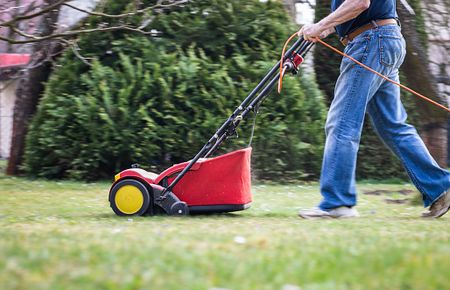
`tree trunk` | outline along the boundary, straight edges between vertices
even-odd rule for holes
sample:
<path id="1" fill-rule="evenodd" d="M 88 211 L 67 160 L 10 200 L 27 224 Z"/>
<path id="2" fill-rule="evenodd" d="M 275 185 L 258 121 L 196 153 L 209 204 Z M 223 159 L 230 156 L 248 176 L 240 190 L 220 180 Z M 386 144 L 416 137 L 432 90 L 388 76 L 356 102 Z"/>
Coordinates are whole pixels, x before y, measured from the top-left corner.
<path id="1" fill-rule="evenodd" d="M 35 67 L 27 69 L 20 81 L 16 93 L 16 99 L 14 108 L 13 127 L 10 154 L 7 167 L 6 174 L 11 175 L 15 175 L 19 173 L 25 146 L 25 139 L 29 123 L 36 110 L 39 99 L 44 89 L 43 83 L 48 80 L 51 70 L 51 57 L 60 49 L 60 45 L 54 45 L 52 41 L 42 41 L 34 44 L 32 50 L 33 62 L 38 63 Z M 47 35 L 52 33 L 56 26 L 59 8 L 42 17 L 39 27 L 42 35 Z M 49 0 L 45 3 L 52 4 L 56 0 Z"/>
<path id="2" fill-rule="evenodd" d="M 448 142 L 447 139 L 447 127 L 445 121 L 444 123 L 440 122 L 440 123 L 427 124 L 424 129 L 421 135 L 430 152 L 432 156 L 434 156 L 439 165 L 445 168 L 447 163 L 447 151 L 443 152 L 444 148 L 447 149 Z"/>
<path id="3" fill-rule="evenodd" d="M 444 97 L 440 95 L 435 78 L 430 72 L 428 64 L 428 59 L 424 44 L 421 40 L 419 33 L 417 31 L 418 23 L 415 15 L 411 14 L 403 4 L 398 1 L 398 13 L 402 23 L 403 34 L 407 43 L 407 55 L 402 70 L 406 77 L 407 81 L 411 88 L 426 95 L 435 100 L 446 105 L 447 103 Z M 447 112 L 421 99 L 416 97 L 416 107 L 424 125 L 421 135 L 431 154 L 442 167 L 447 167 L 447 142 L 444 136 L 447 136 Z"/>
<path id="4" fill-rule="evenodd" d="M 295 22 L 296 17 L 296 13 L 295 2 L 294 0 L 283 0 L 283 4 L 286 10 L 289 14 L 289 15 L 294 22 Z"/>
<path id="5" fill-rule="evenodd" d="M 22 163 L 22 159 L 25 143 L 25 139 L 29 122 L 36 110 L 36 107 L 40 96 L 44 88 L 43 83 L 47 80 L 51 70 L 51 66 L 49 62 L 27 71 L 24 77 L 20 80 L 16 94 L 16 98 L 13 119 L 13 128 L 10 153 L 6 173 L 9 175 L 15 175 L 19 173 L 19 167 Z"/>

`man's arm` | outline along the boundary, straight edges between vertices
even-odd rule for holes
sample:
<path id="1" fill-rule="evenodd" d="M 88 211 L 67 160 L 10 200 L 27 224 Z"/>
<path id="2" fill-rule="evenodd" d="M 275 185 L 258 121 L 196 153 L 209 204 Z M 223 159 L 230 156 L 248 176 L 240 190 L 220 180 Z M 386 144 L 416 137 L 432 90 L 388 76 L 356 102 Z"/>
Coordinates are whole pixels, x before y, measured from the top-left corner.
<path id="1" fill-rule="evenodd" d="M 346 22 L 357 17 L 363 12 L 369 8 L 371 1 L 369 0 L 345 0 L 341 6 L 333 12 L 319 22 L 315 24 L 306 25 L 301 28 L 298 33 L 299 36 L 303 35 L 305 39 L 311 41 L 315 42 L 317 38 L 323 38 L 334 32 L 336 26 Z"/>

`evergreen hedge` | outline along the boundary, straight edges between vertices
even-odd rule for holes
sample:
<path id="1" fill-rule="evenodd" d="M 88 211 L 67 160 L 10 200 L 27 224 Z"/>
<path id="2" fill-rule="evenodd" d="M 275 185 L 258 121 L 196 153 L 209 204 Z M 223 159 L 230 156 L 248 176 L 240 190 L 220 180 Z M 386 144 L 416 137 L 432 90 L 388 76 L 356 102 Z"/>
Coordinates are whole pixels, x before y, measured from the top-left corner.
<path id="1" fill-rule="evenodd" d="M 283 42 L 296 27 L 291 24 L 281 4 L 277 1 L 214 1 L 198 0 L 166 13 L 155 14 L 150 28 L 163 32 L 159 38 L 121 32 L 99 33 L 82 36 L 80 40 L 83 55 L 96 58 L 92 66 L 85 65 L 70 52 L 65 53 L 47 84 L 45 92 L 27 136 L 24 169 L 30 175 L 52 178 L 66 178 L 87 179 L 110 178 L 115 173 L 135 163 L 141 164 L 144 168 L 159 171 L 172 164 L 190 159 L 195 154 L 277 60 Z M 273 92 L 265 101 L 258 116 L 255 130 L 253 164 L 254 173 L 258 178 L 279 180 L 316 178 L 319 172 L 323 147 L 323 128 L 325 108 L 321 95 L 313 79 L 287 77 L 281 97 Z M 240 139 L 228 141 L 218 153 L 246 146 L 252 121 L 248 121 L 241 126 Z M 131 9 L 129 2 L 112 1 L 112 5 L 104 5 L 106 13 L 115 13 Z M 86 25 L 95 25 L 102 19 L 94 18 Z"/>

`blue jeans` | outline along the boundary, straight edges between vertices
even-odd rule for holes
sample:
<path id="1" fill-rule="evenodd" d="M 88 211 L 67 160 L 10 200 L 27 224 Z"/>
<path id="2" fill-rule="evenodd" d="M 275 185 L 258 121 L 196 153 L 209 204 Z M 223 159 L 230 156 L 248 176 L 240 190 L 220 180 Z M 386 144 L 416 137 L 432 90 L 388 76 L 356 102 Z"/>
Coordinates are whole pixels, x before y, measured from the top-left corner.
<path id="1" fill-rule="evenodd" d="M 355 174 L 357 155 L 364 118 L 367 112 L 376 131 L 386 145 L 401 161 L 411 180 L 423 196 L 424 205 L 428 206 L 450 187 L 450 172 L 439 167 L 427 149 L 414 127 L 406 123 L 407 115 L 400 99 L 400 88 L 359 66 L 347 58 L 343 58 L 340 69 L 340 75 L 335 86 L 335 95 L 328 113 L 325 130 L 326 138 L 321 176 L 321 192 L 323 199 L 319 206 L 323 211 L 342 206 L 356 206 L 356 197 Z M 387 25 L 369 30 L 361 34 L 348 44 L 344 52 L 381 73 L 398 82 L 399 78 L 399 69 L 405 57 L 405 42 L 399 27 L 395 25 Z"/>

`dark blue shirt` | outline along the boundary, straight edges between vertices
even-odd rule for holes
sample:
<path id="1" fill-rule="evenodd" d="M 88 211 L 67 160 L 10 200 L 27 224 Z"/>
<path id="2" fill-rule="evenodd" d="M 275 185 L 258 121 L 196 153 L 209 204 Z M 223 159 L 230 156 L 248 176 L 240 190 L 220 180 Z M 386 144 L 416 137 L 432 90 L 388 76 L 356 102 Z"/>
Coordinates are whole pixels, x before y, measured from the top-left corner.
<path id="1" fill-rule="evenodd" d="M 396 0 L 371 0 L 370 7 L 361 14 L 356 18 L 337 26 L 336 29 L 340 37 L 343 37 L 359 27 L 364 25 L 368 23 L 373 20 L 387 19 L 392 18 L 398 18 L 396 10 Z M 332 0 L 331 8 L 334 12 L 345 0 Z"/>

